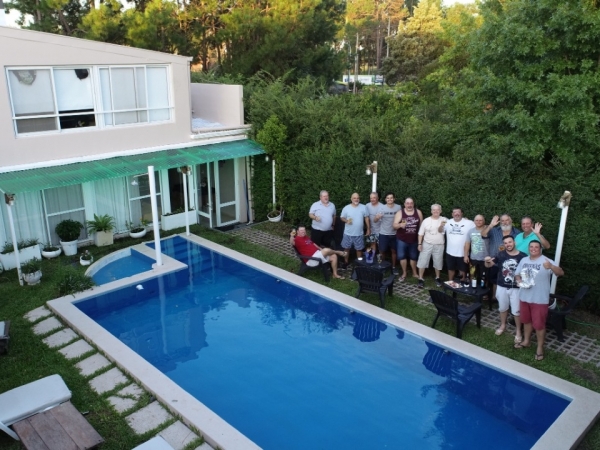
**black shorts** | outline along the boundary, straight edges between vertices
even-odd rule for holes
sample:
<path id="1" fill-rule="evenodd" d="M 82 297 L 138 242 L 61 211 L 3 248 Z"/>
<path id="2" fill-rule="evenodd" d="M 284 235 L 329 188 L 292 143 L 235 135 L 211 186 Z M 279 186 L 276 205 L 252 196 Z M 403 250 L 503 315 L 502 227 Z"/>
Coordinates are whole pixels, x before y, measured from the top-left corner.
<path id="1" fill-rule="evenodd" d="M 465 272 L 467 267 L 463 257 L 452 256 L 452 255 L 447 254 L 446 257 L 446 262 L 447 268 L 448 270 L 459 271 Z"/>
<path id="2" fill-rule="evenodd" d="M 311 234 L 311 240 L 318 246 L 324 248 L 331 248 L 335 249 L 335 244 L 331 245 L 334 237 L 334 233 L 333 230 L 329 230 L 325 231 L 312 229 Z"/>

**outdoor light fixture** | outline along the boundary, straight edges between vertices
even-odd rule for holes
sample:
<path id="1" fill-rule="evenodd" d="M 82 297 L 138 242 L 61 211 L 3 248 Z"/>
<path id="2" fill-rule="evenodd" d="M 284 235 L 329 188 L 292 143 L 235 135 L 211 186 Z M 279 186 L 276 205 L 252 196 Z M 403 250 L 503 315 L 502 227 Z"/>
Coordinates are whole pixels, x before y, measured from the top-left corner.
<path id="1" fill-rule="evenodd" d="M 373 175 L 372 184 L 372 192 L 376 192 L 377 182 L 377 173 L 378 165 L 377 161 L 373 161 L 372 163 L 366 166 L 366 170 L 365 172 L 367 176 Z"/>
<path id="2" fill-rule="evenodd" d="M 268 154 L 266 155 L 265 156 L 265 161 L 268 162 L 269 162 L 270 159 Z"/>
<path id="3" fill-rule="evenodd" d="M 5 201 L 7 205 L 13 206 L 14 204 L 14 194 L 9 194 L 5 193 Z"/>
<path id="4" fill-rule="evenodd" d="M 135 175 L 132 177 L 133 179 L 130 184 L 133 186 L 135 186 L 139 185 L 139 183 L 137 179 L 139 177 L 147 175 L 148 174 L 137 174 L 139 175 Z"/>
<path id="5" fill-rule="evenodd" d="M 179 171 L 185 175 L 189 175 L 192 169 L 191 166 L 183 166 L 179 168 Z"/>

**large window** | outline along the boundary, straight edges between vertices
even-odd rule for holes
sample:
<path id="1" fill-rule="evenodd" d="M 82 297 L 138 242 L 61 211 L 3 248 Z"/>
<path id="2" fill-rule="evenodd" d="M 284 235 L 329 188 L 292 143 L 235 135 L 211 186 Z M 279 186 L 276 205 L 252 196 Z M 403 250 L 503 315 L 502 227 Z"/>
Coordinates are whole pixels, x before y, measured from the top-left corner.
<path id="1" fill-rule="evenodd" d="M 108 127 L 131 124 L 151 123 L 172 120 L 172 106 L 168 66 L 150 66 L 71 67 L 67 68 L 58 67 L 14 68 L 7 69 L 15 132 L 20 135 L 29 133 L 56 132 L 68 129 L 88 127 Z"/>
<path id="2" fill-rule="evenodd" d="M 8 69 L 8 77 L 13 109 L 13 118 L 17 134 L 32 133 L 95 126 L 94 102 L 90 68 L 81 68 L 64 69 L 44 68 L 18 70 L 20 69 Z"/>
<path id="3" fill-rule="evenodd" d="M 100 68 L 101 93 L 104 124 L 107 126 L 138 123 L 166 121 L 171 119 L 170 98 L 167 67 L 159 66 L 149 67 L 120 67 Z"/>

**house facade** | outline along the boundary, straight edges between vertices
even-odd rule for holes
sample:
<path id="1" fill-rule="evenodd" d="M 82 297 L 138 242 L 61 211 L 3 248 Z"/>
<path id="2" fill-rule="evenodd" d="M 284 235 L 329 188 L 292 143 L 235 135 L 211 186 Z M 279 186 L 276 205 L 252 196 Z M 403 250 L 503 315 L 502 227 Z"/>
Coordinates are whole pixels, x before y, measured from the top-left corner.
<path id="1" fill-rule="evenodd" d="M 115 220 L 117 233 L 126 231 L 128 222 L 135 224 L 151 219 L 148 166 L 154 166 L 159 214 L 173 213 L 185 209 L 183 182 L 188 184 L 188 208 L 193 209 L 196 222 L 218 227 L 251 220 L 250 157 L 263 153 L 259 146 L 247 138 L 248 127 L 243 120 L 242 86 L 194 84 L 190 82 L 190 58 L 64 36 L 0 26 L 0 193 L 14 196 L 13 215 L 18 240 L 37 238 L 42 242 L 59 243 L 53 228 L 63 219 L 73 219 L 84 223 L 95 215 L 110 214 Z M 6 202 L 0 202 L 0 245 L 10 239 Z M 80 242 L 89 239 L 85 230 L 81 232 Z"/>

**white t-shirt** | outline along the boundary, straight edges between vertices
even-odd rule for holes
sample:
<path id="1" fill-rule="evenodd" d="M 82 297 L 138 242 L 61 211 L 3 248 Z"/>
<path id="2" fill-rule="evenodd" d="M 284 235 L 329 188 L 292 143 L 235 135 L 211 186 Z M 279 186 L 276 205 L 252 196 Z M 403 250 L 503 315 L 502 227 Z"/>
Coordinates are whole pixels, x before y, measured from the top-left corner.
<path id="1" fill-rule="evenodd" d="M 418 235 L 423 236 L 423 241 L 435 245 L 444 245 L 444 234 L 439 232 L 438 230 L 443 218 L 433 219 L 432 217 L 428 217 L 421 222 L 421 225 L 419 230 Z"/>
<path id="2" fill-rule="evenodd" d="M 474 222 L 468 219 L 463 218 L 458 222 L 451 218 L 446 224 L 444 228 L 447 243 L 446 250 L 447 254 L 457 257 L 464 257 L 464 244 L 465 246 L 467 232 L 475 226 Z"/>

